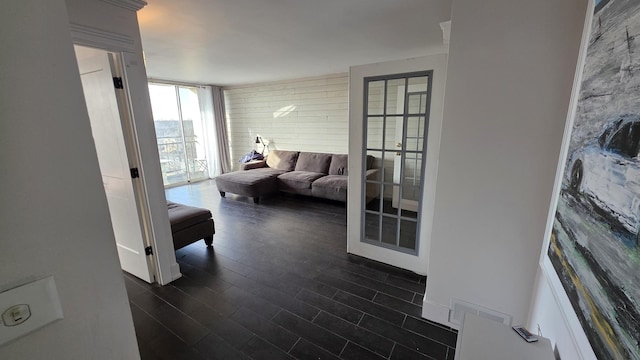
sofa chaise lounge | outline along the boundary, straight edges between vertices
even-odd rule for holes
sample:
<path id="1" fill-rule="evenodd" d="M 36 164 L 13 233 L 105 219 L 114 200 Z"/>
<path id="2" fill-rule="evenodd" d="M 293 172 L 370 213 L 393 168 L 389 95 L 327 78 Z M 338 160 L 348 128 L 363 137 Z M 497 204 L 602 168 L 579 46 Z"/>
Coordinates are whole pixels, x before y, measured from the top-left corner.
<path id="1" fill-rule="evenodd" d="M 255 204 L 259 203 L 260 196 L 278 192 L 283 192 L 316 197 L 345 202 L 347 198 L 348 176 L 348 155 L 278 150 L 271 150 L 265 160 L 249 162 L 243 165 L 241 170 L 221 175 L 216 178 L 216 184 L 222 198 L 227 192 L 253 198 Z M 367 159 L 367 178 L 372 179 L 377 176 L 378 170 L 373 168 L 374 158 L 370 156 Z M 367 190 L 367 197 L 377 197 L 377 186 L 368 183 Z"/>

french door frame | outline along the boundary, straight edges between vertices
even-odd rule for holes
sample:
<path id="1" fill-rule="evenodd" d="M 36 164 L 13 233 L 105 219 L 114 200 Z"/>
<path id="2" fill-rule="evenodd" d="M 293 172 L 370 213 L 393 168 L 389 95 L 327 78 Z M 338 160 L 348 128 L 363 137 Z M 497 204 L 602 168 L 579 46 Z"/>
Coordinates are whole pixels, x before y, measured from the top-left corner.
<path id="1" fill-rule="evenodd" d="M 437 54 L 417 58 L 385 62 L 351 67 L 349 77 L 349 173 L 357 176 L 349 176 L 348 184 L 349 188 L 347 203 L 347 253 L 353 254 L 412 271 L 418 274 L 427 275 L 431 246 L 431 231 L 433 220 L 440 140 L 444 107 L 444 94 L 446 74 L 447 54 Z M 391 250 L 361 241 L 362 235 L 362 208 L 363 186 L 361 174 L 364 161 L 363 150 L 365 146 L 363 133 L 364 129 L 363 113 L 364 107 L 364 78 L 392 74 L 399 74 L 425 71 L 433 70 L 431 93 L 431 106 L 429 112 L 428 143 L 426 160 L 424 170 L 424 183 L 422 198 L 422 207 L 420 216 L 421 226 L 419 237 L 418 254 L 411 254 Z"/>
<path id="2" fill-rule="evenodd" d="M 367 163 L 366 159 L 369 151 L 381 151 L 381 168 L 379 202 L 380 222 L 378 232 L 378 241 L 370 240 L 366 238 L 365 224 L 367 209 L 366 185 L 362 185 L 361 206 L 362 211 L 361 226 L 361 237 L 360 241 L 366 243 L 393 251 L 414 255 L 418 254 L 420 245 L 421 219 L 422 201 L 418 202 L 417 211 L 415 241 L 415 245 L 413 249 L 404 248 L 399 245 L 402 221 L 410 221 L 402 215 L 402 206 L 398 205 L 396 216 L 386 214 L 383 208 L 385 186 L 392 185 L 393 191 L 399 191 L 400 205 L 402 199 L 404 170 L 407 151 L 406 146 L 406 141 L 402 142 L 400 149 L 395 149 L 396 155 L 394 159 L 394 179 L 397 157 L 400 152 L 401 163 L 399 167 L 400 177 L 398 184 L 385 182 L 384 173 L 385 153 L 392 151 L 386 148 L 386 118 L 397 118 L 401 116 L 402 120 L 401 126 L 396 124 L 397 128 L 402 128 L 402 135 L 404 140 L 407 130 L 407 121 L 410 116 L 418 115 L 409 112 L 409 99 L 408 94 L 410 85 L 409 78 L 427 77 L 426 94 L 425 122 L 423 130 L 423 142 L 422 151 L 416 153 L 421 155 L 421 162 L 420 179 L 421 183 L 419 199 L 422 199 L 424 180 L 423 182 L 427 155 L 427 136 L 428 132 L 433 70 L 426 70 L 417 72 L 383 75 L 364 78 L 363 103 L 363 130 L 362 134 L 363 142 L 362 157 L 363 165 Z M 369 149 L 366 142 L 368 129 L 368 108 L 369 89 L 368 84 L 377 81 L 384 81 L 383 113 L 372 116 L 383 118 L 383 137 L 380 149 Z M 388 81 L 404 79 L 402 104 L 397 103 L 398 108 L 402 106 L 402 113 L 387 112 Z M 389 244 L 383 241 L 383 221 L 384 217 L 396 219 L 396 245 Z M 366 165 L 360 171 L 362 181 L 366 184 Z"/>

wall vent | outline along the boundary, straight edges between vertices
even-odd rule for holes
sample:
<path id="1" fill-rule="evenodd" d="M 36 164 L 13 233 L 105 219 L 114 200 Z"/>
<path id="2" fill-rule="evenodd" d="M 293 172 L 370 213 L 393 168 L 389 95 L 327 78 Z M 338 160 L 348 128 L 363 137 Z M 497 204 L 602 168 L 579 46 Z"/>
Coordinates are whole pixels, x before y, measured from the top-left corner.
<path id="1" fill-rule="evenodd" d="M 461 325 L 463 314 L 467 313 L 471 313 L 475 315 L 511 326 L 512 320 L 512 316 L 474 304 L 458 299 L 452 298 L 451 301 L 449 313 L 449 322 L 454 324 Z"/>

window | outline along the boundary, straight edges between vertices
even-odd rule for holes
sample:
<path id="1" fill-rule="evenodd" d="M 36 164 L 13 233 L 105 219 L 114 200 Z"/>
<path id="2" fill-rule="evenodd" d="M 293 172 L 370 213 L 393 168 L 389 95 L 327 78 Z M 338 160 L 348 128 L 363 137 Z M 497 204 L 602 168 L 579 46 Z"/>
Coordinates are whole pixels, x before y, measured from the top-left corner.
<path id="1" fill-rule="evenodd" d="M 633 158 L 638 155 L 638 149 L 640 141 L 640 122 L 635 122 L 633 123 L 629 123 L 625 125 L 613 135 L 610 142 L 607 147 L 607 150 L 626 156 Z"/>
<path id="2" fill-rule="evenodd" d="M 162 173 L 164 186 L 179 184 L 196 180 L 208 179 L 208 166 L 204 141 L 204 124 L 201 114 L 201 108 L 198 96 L 198 88 L 187 86 L 150 83 L 149 89 Z"/>

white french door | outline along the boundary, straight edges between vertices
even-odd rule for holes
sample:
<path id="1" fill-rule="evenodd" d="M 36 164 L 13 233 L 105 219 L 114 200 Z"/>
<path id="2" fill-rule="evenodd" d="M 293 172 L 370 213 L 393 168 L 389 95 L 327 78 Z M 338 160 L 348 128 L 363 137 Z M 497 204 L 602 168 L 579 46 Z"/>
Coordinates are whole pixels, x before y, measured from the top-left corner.
<path id="1" fill-rule="evenodd" d="M 422 207 L 427 150 L 432 79 L 433 70 L 416 72 L 365 77 L 364 84 L 362 121 L 363 125 L 361 183 L 362 192 L 359 217 L 360 223 L 358 237 L 350 236 L 348 242 L 348 252 L 424 274 L 424 258 L 426 250 L 421 248 L 422 219 Z"/>

